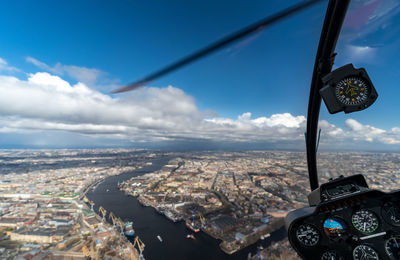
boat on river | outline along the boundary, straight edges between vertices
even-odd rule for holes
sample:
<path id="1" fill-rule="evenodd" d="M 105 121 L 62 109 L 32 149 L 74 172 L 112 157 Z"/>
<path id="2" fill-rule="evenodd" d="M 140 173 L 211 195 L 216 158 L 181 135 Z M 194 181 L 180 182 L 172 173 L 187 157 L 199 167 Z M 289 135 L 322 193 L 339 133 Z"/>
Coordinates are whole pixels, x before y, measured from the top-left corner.
<path id="1" fill-rule="evenodd" d="M 125 236 L 129 237 L 133 237 L 135 233 L 135 232 L 133 228 L 133 222 L 127 221 L 129 222 L 125 222 L 125 228 L 124 232 Z"/>
<path id="2" fill-rule="evenodd" d="M 189 238 L 195 240 L 196 239 L 194 235 L 192 234 L 189 234 L 185 237 L 189 239 Z"/>
<path id="3" fill-rule="evenodd" d="M 200 231 L 200 228 L 195 225 L 194 222 L 188 222 L 186 221 L 185 223 L 186 227 L 190 229 L 191 230 L 196 233 Z"/>

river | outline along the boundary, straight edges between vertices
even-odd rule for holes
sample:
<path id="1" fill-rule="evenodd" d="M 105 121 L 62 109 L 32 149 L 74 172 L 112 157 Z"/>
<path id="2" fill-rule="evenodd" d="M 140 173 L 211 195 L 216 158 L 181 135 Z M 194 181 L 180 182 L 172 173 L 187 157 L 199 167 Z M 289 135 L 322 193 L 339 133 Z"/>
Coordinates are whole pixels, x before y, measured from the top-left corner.
<path id="1" fill-rule="evenodd" d="M 249 252 L 255 254 L 258 246 L 254 244 L 232 255 L 228 255 L 219 249 L 219 241 L 202 232 L 195 234 L 196 240 L 188 239 L 185 236 L 190 233 L 183 222 L 174 223 L 150 207 L 145 207 L 140 204 L 136 198 L 126 195 L 117 188 L 118 183 L 135 176 L 138 176 L 161 169 L 172 157 L 164 157 L 151 160 L 152 164 L 136 170 L 127 172 L 116 176 L 112 176 L 107 178 L 98 185 L 95 190 L 91 190 L 87 193 L 87 197 L 95 203 L 94 209 L 98 212 L 98 208 L 101 204 L 108 212 L 112 211 L 115 215 L 125 221 L 129 220 L 133 221 L 133 225 L 136 233 L 145 244 L 145 249 L 143 253 L 146 260 L 159 260 L 163 259 L 186 260 L 200 260 L 225 259 L 234 260 L 238 259 L 243 260 L 247 258 Z M 283 239 L 286 235 L 283 228 L 271 234 L 271 237 L 260 242 L 265 247 L 271 243 L 271 240 L 276 241 Z M 163 242 L 161 242 L 157 239 L 157 235 L 162 236 Z"/>

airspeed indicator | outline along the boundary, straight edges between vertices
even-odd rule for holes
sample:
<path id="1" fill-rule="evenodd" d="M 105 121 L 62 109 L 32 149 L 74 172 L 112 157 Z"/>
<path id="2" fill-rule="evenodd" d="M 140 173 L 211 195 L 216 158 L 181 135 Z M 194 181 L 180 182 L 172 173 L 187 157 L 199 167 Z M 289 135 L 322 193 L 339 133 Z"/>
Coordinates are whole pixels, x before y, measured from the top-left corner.
<path id="1" fill-rule="evenodd" d="M 372 211 L 368 210 L 359 210 L 353 214 L 351 219 L 353 224 L 354 228 L 363 233 L 367 234 L 372 233 L 377 230 L 379 226 L 379 222 L 377 217 Z"/>

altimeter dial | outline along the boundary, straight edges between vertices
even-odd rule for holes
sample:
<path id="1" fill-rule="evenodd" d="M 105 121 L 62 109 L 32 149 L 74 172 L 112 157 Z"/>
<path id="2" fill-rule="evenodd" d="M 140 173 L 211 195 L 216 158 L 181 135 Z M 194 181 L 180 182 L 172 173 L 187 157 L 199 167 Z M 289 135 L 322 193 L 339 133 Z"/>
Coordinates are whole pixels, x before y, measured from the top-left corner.
<path id="1" fill-rule="evenodd" d="M 341 79 L 335 88 L 335 93 L 337 98 L 340 103 L 347 105 L 360 105 L 364 103 L 368 100 L 369 92 L 369 87 L 365 81 L 359 77 L 354 76 Z"/>
<path id="2" fill-rule="evenodd" d="M 296 232 L 296 236 L 300 243 L 304 245 L 305 246 L 315 246 L 318 242 L 320 238 L 320 236 L 316 228 L 313 226 L 309 224 L 303 224 L 299 226 Z"/>
<path id="3" fill-rule="evenodd" d="M 379 221 L 376 215 L 372 211 L 368 210 L 359 210 L 353 214 L 351 220 L 354 227 L 354 228 L 363 233 L 367 234 L 372 233 L 378 229 L 379 225 Z"/>
<path id="4" fill-rule="evenodd" d="M 360 245 L 353 249 L 353 259 L 356 260 L 378 260 L 379 258 L 378 253 L 372 248 L 366 245 Z"/>

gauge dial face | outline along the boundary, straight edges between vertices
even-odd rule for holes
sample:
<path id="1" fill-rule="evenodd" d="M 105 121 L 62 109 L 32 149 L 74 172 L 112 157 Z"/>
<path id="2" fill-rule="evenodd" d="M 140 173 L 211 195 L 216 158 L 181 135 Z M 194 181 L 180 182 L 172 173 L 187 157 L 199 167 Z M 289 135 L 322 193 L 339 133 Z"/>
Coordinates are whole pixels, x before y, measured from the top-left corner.
<path id="1" fill-rule="evenodd" d="M 329 238 L 333 239 L 339 237 L 340 237 L 345 233 L 347 229 L 347 225 L 345 223 L 341 218 L 335 217 L 329 217 L 323 222 L 324 231 Z"/>
<path id="2" fill-rule="evenodd" d="M 303 224 L 299 226 L 296 232 L 296 236 L 300 243 L 306 246 L 314 246 L 318 243 L 320 236 L 316 228 L 313 226 L 309 224 Z"/>
<path id="3" fill-rule="evenodd" d="M 379 259 L 379 257 L 376 251 L 372 248 L 366 245 L 358 245 L 353 251 L 353 259 L 356 260 L 375 260 Z"/>
<path id="4" fill-rule="evenodd" d="M 351 219 L 352 221 L 353 226 L 359 231 L 366 234 L 372 233 L 377 230 L 379 226 L 379 222 L 377 217 L 372 211 L 366 210 L 359 210 L 353 214 Z"/>
<path id="5" fill-rule="evenodd" d="M 340 103 L 347 105 L 354 105 L 354 106 L 362 104 L 366 102 L 368 98 L 369 88 L 368 84 L 363 79 L 359 77 L 354 76 L 352 77 L 348 77 L 341 80 L 335 87 L 335 93 L 337 98 Z"/>
<path id="6" fill-rule="evenodd" d="M 388 255 L 391 259 L 399 259 L 400 257 L 400 236 L 391 236 L 385 243 L 385 250 Z"/>
<path id="7" fill-rule="evenodd" d="M 382 215 L 387 222 L 392 225 L 396 226 L 400 226 L 400 208 L 392 203 L 387 203 L 383 206 L 382 211 Z"/>
<path id="8" fill-rule="evenodd" d="M 341 260 L 344 258 L 342 257 L 335 251 L 331 250 L 326 252 L 321 256 L 321 260 Z"/>

